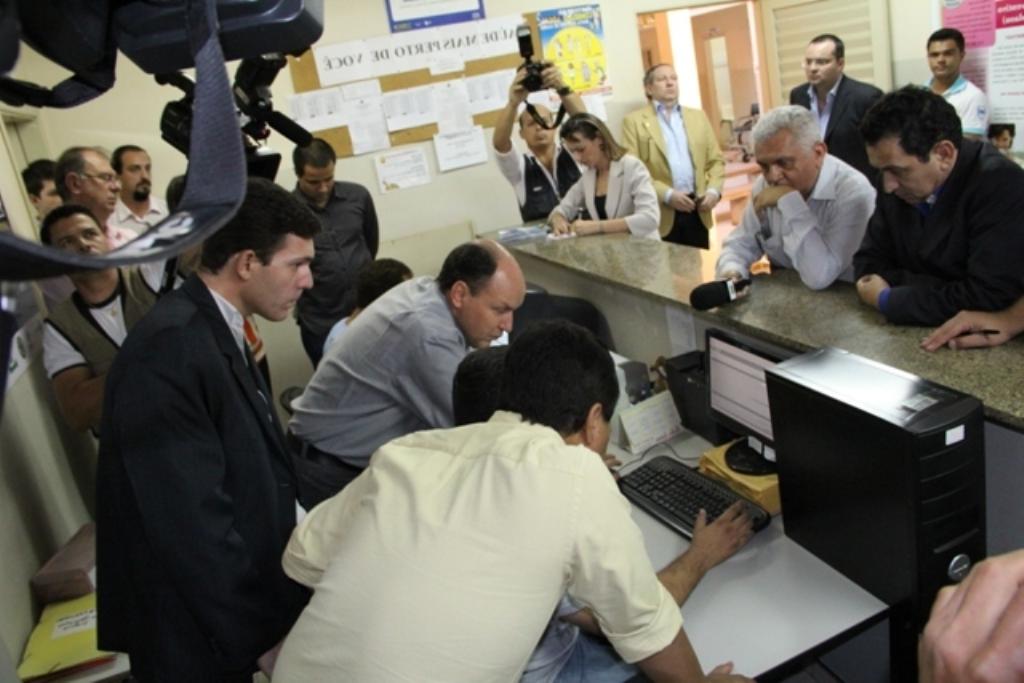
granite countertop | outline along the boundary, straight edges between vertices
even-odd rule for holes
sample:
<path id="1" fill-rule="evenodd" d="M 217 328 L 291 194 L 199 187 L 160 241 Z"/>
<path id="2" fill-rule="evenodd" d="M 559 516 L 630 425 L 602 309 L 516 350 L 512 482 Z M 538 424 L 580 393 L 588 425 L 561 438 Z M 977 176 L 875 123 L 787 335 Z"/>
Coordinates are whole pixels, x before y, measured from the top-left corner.
<path id="1" fill-rule="evenodd" d="M 889 325 L 881 314 L 859 303 L 853 285 L 839 281 L 823 291 L 813 291 L 804 286 L 794 270 L 778 270 L 774 274 L 754 277 L 749 297 L 713 311 L 692 313 L 718 327 L 729 328 L 794 350 L 807 350 L 824 346 L 835 346 L 967 393 L 983 401 L 987 418 L 1018 431 L 1024 431 L 1024 336 L 1000 347 L 958 352 L 945 349 L 931 354 L 920 349 L 918 344 L 930 329 Z M 714 255 L 701 250 L 621 235 L 562 240 L 538 241 L 509 245 L 513 250 L 628 289 L 689 309 L 688 298 L 693 287 L 713 278 Z"/>

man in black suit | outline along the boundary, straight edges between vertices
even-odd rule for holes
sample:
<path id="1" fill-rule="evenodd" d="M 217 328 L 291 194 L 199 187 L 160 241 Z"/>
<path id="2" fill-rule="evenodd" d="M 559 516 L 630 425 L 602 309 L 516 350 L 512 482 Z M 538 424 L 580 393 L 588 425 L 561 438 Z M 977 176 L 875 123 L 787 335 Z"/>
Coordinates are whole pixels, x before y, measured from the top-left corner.
<path id="1" fill-rule="evenodd" d="M 845 50 L 843 40 L 831 34 L 823 34 L 813 38 L 805 50 L 804 69 L 808 82 L 791 89 L 789 104 L 799 105 L 811 110 L 818 120 L 829 153 L 841 159 L 863 173 L 871 180 L 875 179 L 876 173 L 869 164 L 864 141 L 858 129 L 859 124 L 864 114 L 883 95 L 882 91 L 871 85 L 858 81 L 843 74 Z"/>
<path id="2" fill-rule="evenodd" d="M 250 681 L 254 672 L 286 634 L 308 598 L 304 590 L 284 576 L 279 559 L 296 522 L 296 487 L 288 447 L 265 383 L 244 344 L 243 320 L 254 313 L 273 321 L 283 320 L 312 281 L 313 236 L 321 229 L 315 216 L 294 197 L 264 179 L 249 180 L 245 201 L 235 217 L 203 245 L 200 268 L 181 288 L 167 295 L 133 328 L 107 378 L 98 475 L 98 603 L 100 648 L 128 652 L 136 681 Z"/>

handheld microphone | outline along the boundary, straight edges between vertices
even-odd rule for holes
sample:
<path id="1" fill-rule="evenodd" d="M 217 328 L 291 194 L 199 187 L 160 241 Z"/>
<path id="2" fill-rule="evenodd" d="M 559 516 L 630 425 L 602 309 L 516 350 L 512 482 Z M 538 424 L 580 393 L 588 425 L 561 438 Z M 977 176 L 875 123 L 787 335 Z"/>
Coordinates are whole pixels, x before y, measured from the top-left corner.
<path id="1" fill-rule="evenodd" d="M 704 311 L 730 302 L 736 299 L 740 293 L 750 285 L 750 279 L 739 280 L 741 281 L 725 280 L 715 281 L 699 285 L 693 289 L 690 295 L 690 305 L 697 310 Z"/>

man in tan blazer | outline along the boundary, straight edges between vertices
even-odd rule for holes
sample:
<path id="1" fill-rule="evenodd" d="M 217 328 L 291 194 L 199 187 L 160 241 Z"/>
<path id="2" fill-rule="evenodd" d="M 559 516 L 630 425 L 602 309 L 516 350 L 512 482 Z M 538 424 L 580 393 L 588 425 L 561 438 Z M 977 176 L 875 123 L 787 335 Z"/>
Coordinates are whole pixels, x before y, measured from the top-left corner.
<path id="1" fill-rule="evenodd" d="M 628 150 L 645 164 L 651 174 L 661 209 L 659 231 L 665 241 L 707 249 L 709 245 L 708 231 L 713 225 L 711 212 L 721 197 L 724 180 L 724 160 L 713 129 L 703 111 L 680 106 L 678 102 L 678 80 L 674 68 L 666 63 L 650 68 L 643 79 L 650 105 L 627 115 L 623 122 L 623 141 Z"/>

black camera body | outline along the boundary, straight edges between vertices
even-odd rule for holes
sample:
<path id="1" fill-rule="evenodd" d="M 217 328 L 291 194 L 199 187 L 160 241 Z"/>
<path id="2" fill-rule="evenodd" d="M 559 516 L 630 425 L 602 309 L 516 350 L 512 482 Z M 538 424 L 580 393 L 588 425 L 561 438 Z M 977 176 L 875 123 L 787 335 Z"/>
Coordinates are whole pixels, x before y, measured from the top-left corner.
<path id="1" fill-rule="evenodd" d="M 517 29 L 517 37 L 520 55 L 524 60 L 523 67 L 527 73 L 521 81 L 521 85 L 529 92 L 535 92 L 544 89 L 542 74 L 544 66 L 541 62 L 533 61 L 534 52 L 531 32 L 528 25 L 520 25 Z"/>

